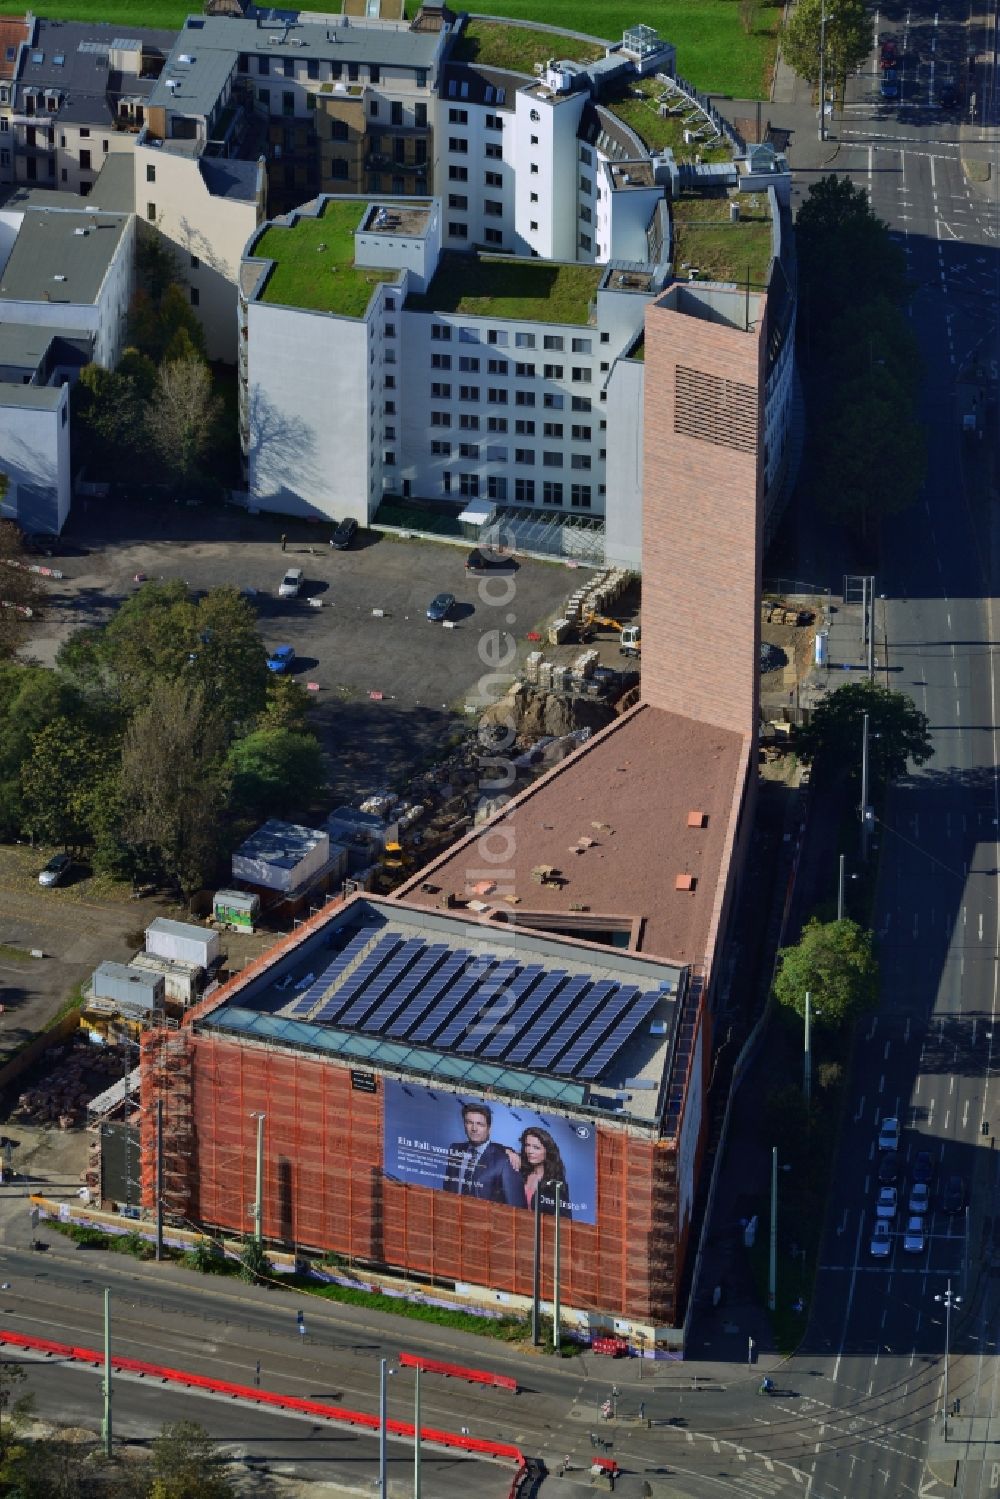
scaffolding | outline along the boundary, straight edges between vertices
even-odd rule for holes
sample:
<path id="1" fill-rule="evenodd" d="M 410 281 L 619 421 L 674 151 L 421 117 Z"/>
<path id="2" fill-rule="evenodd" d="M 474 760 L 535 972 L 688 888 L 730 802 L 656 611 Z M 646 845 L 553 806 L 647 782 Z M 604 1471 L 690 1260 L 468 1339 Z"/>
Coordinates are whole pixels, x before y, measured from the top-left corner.
<path id="1" fill-rule="evenodd" d="M 140 1099 L 140 1166 L 141 1202 L 144 1209 L 155 1212 L 157 1193 L 158 1105 L 162 1104 L 162 1207 L 165 1217 L 188 1220 L 192 1215 L 193 1186 L 195 1178 L 192 1093 L 193 1035 L 188 1029 L 150 1028 L 142 1038 L 140 1053 L 142 1084 Z"/>

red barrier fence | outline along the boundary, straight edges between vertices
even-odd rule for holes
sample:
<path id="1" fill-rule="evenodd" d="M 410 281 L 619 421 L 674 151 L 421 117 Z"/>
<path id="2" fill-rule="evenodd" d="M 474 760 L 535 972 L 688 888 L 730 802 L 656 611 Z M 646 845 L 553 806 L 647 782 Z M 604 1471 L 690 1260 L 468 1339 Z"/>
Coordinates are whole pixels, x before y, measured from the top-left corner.
<path id="1" fill-rule="evenodd" d="M 517 1382 L 514 1378 L 407 1353 L 401 1352 L 399 1358 L 401 1366 L 418 1367 L 424 1372 L 436 1373 L 466 1381 L 517 1392 L 518 1388 Z"/>
<path id="2" fill-rule="evenodd" d="M 114 1356 L 111 1361 L 113 1370 L 197 1389 L 274 1408 L 294 1411 L 374 1431 L 379 1429 L 379 1417 L 302 1398 L 262 1390 L 121 1356 Z M 515 1464 L 519 1475 L 524 1466 L 524 1457 L 516 1445 L 489 1441 L 421 1426 L 421 1441 Z M 104 1354 L 97 1350 L 60 1343 L 7 1330 L 0 1330 L 0 1343 L 55 1357 L 102 1367 Z M 387 1418 L 385 1430 L 392 1435 L 414 1439 L 414 1424 Z"/>

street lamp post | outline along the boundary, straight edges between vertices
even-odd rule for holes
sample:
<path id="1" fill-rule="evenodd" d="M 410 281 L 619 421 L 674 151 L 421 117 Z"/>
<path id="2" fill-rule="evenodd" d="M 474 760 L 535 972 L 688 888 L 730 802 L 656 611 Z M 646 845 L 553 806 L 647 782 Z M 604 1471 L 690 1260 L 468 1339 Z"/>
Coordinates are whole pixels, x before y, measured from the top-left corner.
<path id="1" fill-rule="evenodd" d="M 869 713 L 864 713 L 863 718 L 862 751 L 861 815 L 861 852 L 863 861 L 867 862 L 870 817 L 869 798 Z"/>
<path id="2" fill-rule="evenodd" d="M 255 1195 L 253 1212 L 254 1220 L 254 1239 L 257 1244 L 262 1243 L 262 1208 L 263 1186 L 263 1153 L 265 1116 L 264 1112 L 259 1112 L 255 1116 L 257 1123 L 256 1146 L 255 1181 Z"/>
<path id="3" fill-rule="evenodd" d="M 414 1460 L 413 1483 L 413 1499 L 421 1499 L 421 1412 L 420 1389 L 421 1368 L 418 1362 L 415 1369 L 414 1410 Z"/>
<path id="4" fill-rule="evenodd" d="M 952 1282 L 949 1276 L 945 1293 L 935 1295 L 935 1301 L 944 1305 L 945 1311 L 945 1352 L 943 1394 L 943 1408 L 942 1412 L 945 1438 L 947 1438 L 947 1426 L 949 1403 L 949 1369 L 950 1347 L 950 1320 L 952 1308 L 960 1308 L 962 1301 L 962 1296 L 952 1294 Z"/>
<path id="5" fill-rule="evenodd" d="M 820 30 L 819 77 L 819 126 L 818 135 L 821 142 L 825 141 L 826 137 L 825 116 L 825 98 L 826 90 L 825 67 L 825 45 L 827 16 L 824 4 L 821 11 Z"/>
<path id="6" fill-rule="evenodd" d="M 810 991 L 805 991 L 804 1020 L 803 1090 L 804 1099 L 807 1116 L 811 1103 L 811 1079 L 812 1075 L 811 1056 L 811 998 Z"/>
<path id="7" fill-rule="evenodd" d="M 554 1191 L 554 1230 L 553 1253 L 553 1349 L 557 1354 L 560 1350 L 560 1220 L 561 1192 L 564 1185 L 562 1181 L 554 1181 L 550 1183 Z M 540 1189 L 540 1184 L 536 1191 L 536 1198 Z"/>
<path id="8" fill-rule="evenodd" d="M 769 1254 L 768 1309 L 774 1311 L 776 1307 L 777 1238 L 778 1153 L 776 1145 L 772 1150 L 770 1235 Z"/>
<path id="9" fill-rule="evenodd" d="M 380 1499 L 388 1499 L 387 1470 L 387 1387 L 388 1361 L 383 1357 L 380 1361 L 379 1392 L 379 1486 L 378 1490 Z"/>
<path id="10" fill-rule="evenodd" d="M 540 1182 L 536 1187 L 534 1199 L 533 1265 L 532 1316 L 532 1344 L 538 1346 L 541 1340 L 540 1327 L 541 1221 Z"/>

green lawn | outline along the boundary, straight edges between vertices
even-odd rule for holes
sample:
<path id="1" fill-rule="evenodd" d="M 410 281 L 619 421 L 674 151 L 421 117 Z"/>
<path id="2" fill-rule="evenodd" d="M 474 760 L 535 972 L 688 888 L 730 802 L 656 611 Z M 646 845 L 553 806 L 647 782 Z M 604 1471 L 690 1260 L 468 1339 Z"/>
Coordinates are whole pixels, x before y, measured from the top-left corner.
<path id="1" fill-rule="evenodd" d="M 397 270 L 359 269 L 354 266 L 354 232 L 360 224 L 367 206 L 356 201 L 329 202 L 320 217 L 301 216 L 294 227 L 274 226 L 266 231 L 255 250 L 256 257 L 275 261 L 261 300 L 288 306 L 338 313 L 350 317 L 363 317 L 376 284 L 397 279 Z"/>
<path id="2" fill-rule="evenodd" d="M 696 155 L 706 162 L 730 160 L 732 156 L 732 149 L 724 138 L 713 146 L 702 143 L 684 144 L 684 119 L 691 111 L 664 116 L 659 115 L 659 100 L 665 89 L 653 79 L 646 79 L 633 87 L 627 95 L 615 100 L 604 100 L 607 107 L 635 131 L 650 150 L 657 151 L 670 147 L 678 161 L 693 161 Z"/>
<path id="3" fill-rule="evenodd" d="M 175 0 L 46 0 L 34 8 L 34 13 L 48 19 L 111 23 L 124 29 L 120 34 L 129 36 L 136 27 L 180 30 L 188 14 L 200 13 L 201 7 Z M 26 7 L 9 0 L 0 0 L 0 14 L 24 16 Z"/>
<path id="4" fill-rule="evenodd" d="M 471 21 L 462 34 L 454 54 L 456 60 L 478 63 L 487 66 L 516 71 L 531 75 L 536 64 L 543 64 L 553 58 L 589 62 L 602 58 L 605 54 L 604 46 L 548 32 L 481 21 Z"/>
<path id="5" fill-rule="evenodd" d="M 582 325 L 588 322 L 590 308 L 604 267 L 548 263 L 540 261 L 477 257 L 446 253 L 425 296 L 410 296 L 407 304 L 411 309 L 459 313 L 474 316 Z"/>
<path id="6" fill-rule="evenodd" d="M 706 198 L 683 198 L 671 206 L 675 237 L 673 260 L 678 276 L 684 264 L 697 267 L 701 279 L 743 283 L 749 273 L 753 285 L 763 285 L 772 254 L 771 225 L 764 194 L 739 194 L 732 201 L 739 201 L 741 217 L 734 225 L 729 218 L 730 199 L 728 195 Z"/>
<path id="7" fill-rule="evenodd" d="M 634 0 L 613 0 L 599 5 L 596 0 L 478 0 L 475 9 L 484 14 L 535 21 L 619 42 L 625 29 L 640 23 L 649 25 L 677 48 L 677 67 L 680 74 L 705 92 L 727 94 L 737 98 L 767 98 L 776 49 L 776 35 L 782 8 L 762 2 L 753 36 L 745 36 L 739 22 L 739 8 L 734 0 L 646 0 L 638 6 Z M 407 15 L 414 15 L 420 0 L 407 0 Z M 556 56 L 573 56 L 565 44 L 556 49 Z"/>

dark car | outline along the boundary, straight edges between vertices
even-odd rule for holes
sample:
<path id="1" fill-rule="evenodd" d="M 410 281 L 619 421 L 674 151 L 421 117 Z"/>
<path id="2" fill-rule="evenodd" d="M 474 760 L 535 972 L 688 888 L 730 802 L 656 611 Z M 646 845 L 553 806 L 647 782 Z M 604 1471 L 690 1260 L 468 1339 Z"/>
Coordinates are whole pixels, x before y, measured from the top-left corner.
<path id="1" fill-rule="evenodd" d="M 953 1215 L 960 1213 L 963 1209 L 965 1200 L 965 1186 L 963 1178 L 958 1175 L 950 1175 L 946 1181 L 941 1196 L 941 1206 L 944 1212 Z"/>
<path id="2" fill-rule="evenodd" d="M 895 68 L 888 68 L 883 71 L 880 83 L 880 93 L 883 98 L 894 99 L 899 95 L 898 82 Z"/>
<path id="3" fill-rule="evenodd" d="M 938 103 L 942 109 L 953 109 L 958 105 L 959 99 L 958 88 L 954 82 L 945 82 L 940 85 L 938 92 Z"/>
<path id="4" fill-rule="evenodd" d="M 897 64 L 898 58 L 896 41 L 892 38 L 885 38 L 881 43 L 880 62 L 883 70 L 895 68 Z"/>
<path id="5" fill-rule="evenodd" d="M 899 1157 L 896 1151 L 889 1150 L 883 1153 L 879 1161 L 878 1180 L 880 1184 L 891 1184 L 896 1182 L 899 1174 Z"/>
<path id="6" fill-rule="evenodd" d="M 426 618 L 433 622 L 442 622 L 447 619 L 455 603 L 455 596 L 449 593 L 441 593 L 432 600 L 426 611 Z"/>
<path id="7" fill-rule="evenodd" d="M 517 570 L 518 564 L 512 556 L 492 550 L 475 548 L 469 553 L 465 565 L 467 571 L 473 573 L 504 572 L 512 572 Z"/>
<path id="8" fill-rule="evenodd" d="M 273 673 L 282 674 L 288 672 L 295 658 L 294 647 L 290 644 L 280 644 L 267 654 L 267 669 Z"/>
<path id="9" fill-rule="evenodd" d="M 344 550 L 348 549 L 358 529 L 358 522 L 352 518 L 346 518 L 336 527 L 330 542 L 331 547 L 338 550 Z"/>
<path id="10" fill-rule="evenodd" d="M 39 884 L 44 887 L 56 886 L 66 879 L 73 867 L 74 861 L 68 853 L 62 852 L 53 856 L 39 874 L 38 879 Z"/>
<path id="11" fill-rule="evenodd" d="M 917 1151 L 913 1159 L 911 1171 L 911 1178 L 914 1183 L 929 1183 L 933 1174 L 933 1164 L 930 1152 L 926 1150 Z"/>

